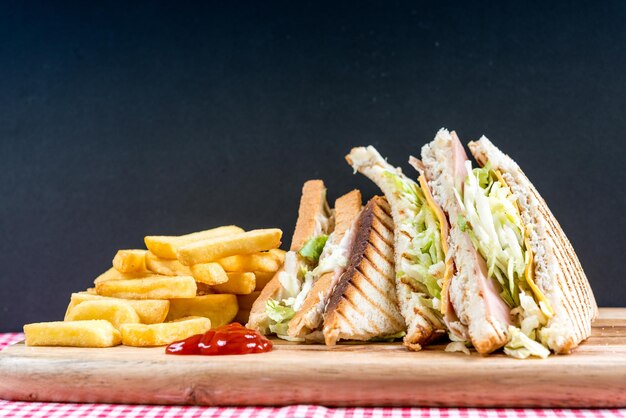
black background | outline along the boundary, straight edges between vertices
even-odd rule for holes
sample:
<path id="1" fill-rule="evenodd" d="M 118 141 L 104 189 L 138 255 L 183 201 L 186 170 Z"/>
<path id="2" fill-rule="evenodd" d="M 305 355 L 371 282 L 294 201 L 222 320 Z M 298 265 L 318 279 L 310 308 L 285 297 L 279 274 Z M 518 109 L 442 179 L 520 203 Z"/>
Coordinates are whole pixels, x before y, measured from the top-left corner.
<path id="1" fill-rule="evenodd" d="M 327 184 L 331 200 L 357 186 L 369 198 L 377 189 L 362 176 L 355 176 L 342 158 L 353 145 L 373 144 L 393 163 L 411 172 L 406 161 L 443 126 L 457 130 L 464 142 L 484 134 L 517 160 L 546 199 L 577 250 L 601 306 L 626 305 L 626 288 L 623 274 L 625 182 L 626 82 L 626 2 L 553 3 L 497 2 L 470 6 L 443 2 L 416 3 L 222 2 L 205 3 L 81 2 L 76 3 L 4 1 L 0 3 L 0 331 L 18 330 L 26 322 L 61 319 L 71 291 L 85 289 L 99 273 L 108 268 L 117 249 L 140 247 L 145 234 L 179 234 L 232 223 L 248 228 L 281 226 L 288 244 L 294 224 L 301 185 L 308 178 L 322 178 Z"/>

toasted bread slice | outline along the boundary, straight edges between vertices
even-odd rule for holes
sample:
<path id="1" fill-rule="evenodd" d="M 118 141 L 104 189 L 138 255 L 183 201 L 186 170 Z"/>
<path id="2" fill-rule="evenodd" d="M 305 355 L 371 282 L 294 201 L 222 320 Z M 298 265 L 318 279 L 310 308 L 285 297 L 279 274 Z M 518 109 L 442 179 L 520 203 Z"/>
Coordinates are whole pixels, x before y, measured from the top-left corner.
<path id="1" fill-rule="evenodd" d="M 266 286 L 254 303 L 250 311 L 247 327 L 258 331 L 263 334 L 269 334 L 270 319 L 266 312 L 266 303 L 270 300 L 281 300 L 283 296 L 283 288 L 279 279 L 286 269 L 296 269 L 299 262 L 297 253 L 310 238 L 320 234 L 328 234 L 332 229 L 334 221 L 326 199 L 326 189 L 322 180 L 308 180 L 303 186 L 297 222 L 292 238 L 291 249 L 285 256 L 285 262 Z"/>
<path id="2" fill-rule="evenodd" d="M 354 226 L 355 236 L 351 247 L 348 265 L 332 292 L 326 311 L 323 329 L 323 334 L 327 345 L 333 345 L 340 340 L 356 340 L 365 341 L 377 337 L 393 335 L 405 330 L 405 323 L 399 309 L 395 289 L 395 277 L 393 255 L 393 221 L 390 214 L 391 210 L 386 200 L 382 197 L 374 197 L 367 204 L 359 216 Z"/>
<path id="3" fill-rule="evenodd" d="M 467 233 L 462 231 L 458 224 L 458 218 L 462 212 L 461 207 L 454 194 L 455 185 L 458 181 L 454 171 L 468 158 L 455 133 L 442 129 L 437 134 L 434 140 L 423 147 L 421 153 L 423 170 L 434 199 L 448 216 L 450 223 L 449 248 L 454 260 L 456 271 L 450 282 L 449 293 L 451 303 L 461 323 L 467 326 L 470 340 L 479 353 L 486 354 L 498 349 L 506 344 L 507 338 L 506 332 L 510 321 L 507 314 L 503 314 L 504 304 L 497 293 L 494 296 L 492 279 L 482 277 L 484 261 L 477 252 Z"/>
<path id="4" fill-rule="evenodd" d="M 349 164 L 355 169 L 370 179 L 381 189 L 390 205 L 395 226 L 394 233 L 394 268 L 401 272 L 403 263 L 414 264 L 414 259 L 409 253 L 409 248 L 417 232 L 414 227 L 410 217 L 404 207 L 394 181 L 388 174 L 402 175 L 401 170 L 389 165 L 373 146 L 353 148 L 346 158 Z M 446 328 L 440 313 L 425 303 L 430 297 L 425 286 L 414 280 L 407 280 L 399 275 L 395 279 L 399 305 L 407 326 L 404 342 L 407 347 L 412 350 L 419 350 L 424 345 L 444 335 Z M 404 181 L 411 182 L 407 177 Z"/>
<path id="5" fill-rule="evenodd" d="M 298 252 L 310 238 L 332 230 L 332 220 L 331 213 L 326 198 L 326 194 L 327 190 L 322 180 L 308 180 L 303 186 L 299 209 L 297 222 L 292 239 L 290 250 Z"/>
<path id="6" fill-rule="evenodd" d="M 549 348 L 558 353 L 568 353 L 591 334 L 591 323 L 598 313 L 595 299 L 586 275 L 572 246 L 558 222 L 539 193 L 517 164 L 483 136 L 480 140 L 468 143 L 471 153 L 482 166 L 489 162 L 495 170 L 499 170 L 516 197 L 525 227 L 530 233 L 530 246 L 534 255 L 535 267 L 535 283 L 547 298 L 554 311 L 554 315 L 541 331 Z"/>
<path id="7" fill-rule="evenodd" d="M 290 322 L 289 327 L 289 336 L 296 338 L 303 338 L 320 327 L 323 321 L 323 313 L 329 297 L 344 269 L 336 268 L 335 270 L 324 274 L 318 278 L 309 292 L 301 308 Z M 335 251 L 343 251 L 340 245 L 350 246 L 354 234 L 352 226 L 361 211 L 362 205 L 361 194 L 359 190 L 354 190 L 336 199 L 334 208 L 335 228 L 331 237 L 333 243 L 326 243 L 335 247 Z"/>

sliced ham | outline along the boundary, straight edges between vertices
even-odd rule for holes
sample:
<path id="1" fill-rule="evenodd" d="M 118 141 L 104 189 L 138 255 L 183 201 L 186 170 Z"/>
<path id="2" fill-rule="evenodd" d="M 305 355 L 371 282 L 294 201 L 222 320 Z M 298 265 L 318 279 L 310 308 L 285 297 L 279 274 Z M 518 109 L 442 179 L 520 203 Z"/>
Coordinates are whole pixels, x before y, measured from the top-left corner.
<path id="1" fill-rule="evenodd" d="M 492 316 L 499 321 L 505 324 L 512 324 L 509 307 L 502 299 L 499 294 L 495 281 L 488 277 L 488 271 L 485 260 L 478 252 L 474 246 L 470 246 L 477 263 L 480 268 L 475 279 L 478 281 L 479 287 L 482 293 L 487 315 Z M 454 171 L 455 187 L 461 192 L 466 177 L 468 173 L 465 167 L 465 162 L 468 158 L 462 145 L 455 132 L 451 133 L 453 143 L 452 150 L 452 155 Z"/>

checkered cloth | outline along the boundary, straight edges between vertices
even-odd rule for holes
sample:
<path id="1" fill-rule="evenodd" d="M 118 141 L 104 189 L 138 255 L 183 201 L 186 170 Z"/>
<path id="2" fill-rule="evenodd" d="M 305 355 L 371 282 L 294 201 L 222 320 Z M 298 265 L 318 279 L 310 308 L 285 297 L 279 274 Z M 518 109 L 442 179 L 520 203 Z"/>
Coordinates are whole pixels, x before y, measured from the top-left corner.
<path id="1" fill-rule="evenodd" d="M 554 418 L 626 418 L 626 409 L 597 409 L 593 410 L 547 409 L 509 409 L 405 408 L 328 408 L 312 405 L 302 405 L 279 408 L 255 407 L 232 408 L 183 406 L 118 405 L 108 404 L 84 404 L 28 402 L 15 402 L 0 400 L 0 417 L 45 418 L 68 417 L 136 417 L 169 418 L 179 417 L 192 418 L 201 417 L 238 418 L 269 417 L 288 418 L 292 417 L 333 418 L 408 418 L 412 417 L 429 418 L 495 418 L 499 417 Z M 11 334 L 0 334 L 0 350 L 6 346 L 24 339 L 22 334 L 15 333 Z"/>

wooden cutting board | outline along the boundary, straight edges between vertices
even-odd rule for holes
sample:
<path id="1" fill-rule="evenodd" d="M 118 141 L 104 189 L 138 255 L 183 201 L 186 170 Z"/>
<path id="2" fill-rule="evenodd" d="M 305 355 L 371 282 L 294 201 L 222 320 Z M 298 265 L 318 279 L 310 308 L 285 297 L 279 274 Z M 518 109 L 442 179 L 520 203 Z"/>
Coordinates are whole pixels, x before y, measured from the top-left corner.
<path id="1" fill-rule="evenodd" d="M 515 360 L 500 354 L 486 357 L 443 352 L 444 345 L 435 346 L 418 353 L 408 352 L 399 344 L 345 344 L 329 348 L 313 345 L 301 345 L 277 341 L 273 351 L 266 354 L 213 357 L 164 355 L 164 348 L 146 348 L 118 347 L 102 349 L 51 347 L 26 347 L 23 343 L 12 346 L 0 353 L 0 398 L 15 400 L 122 403 L 226 405 L 280 405 L 307 403 L 335 406 L 384 406 L 563 407 L 626 407 L 626 308 L 603 308 L 594 326 L 591 338 L 570 355 L 552 356 L 546 360 Z"/>

